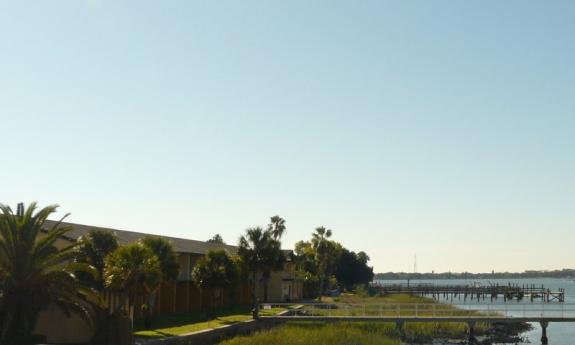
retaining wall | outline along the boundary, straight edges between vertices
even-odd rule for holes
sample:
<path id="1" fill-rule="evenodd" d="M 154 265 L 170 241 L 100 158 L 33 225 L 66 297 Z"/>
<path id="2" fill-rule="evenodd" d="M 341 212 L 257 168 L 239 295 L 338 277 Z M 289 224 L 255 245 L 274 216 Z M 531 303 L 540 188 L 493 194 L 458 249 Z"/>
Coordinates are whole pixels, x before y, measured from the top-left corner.
<path id="1" fill-rule="evenodd" d="M 262 319 L 260 320 L 249 320 L 229 325 L 222 326 L 214 329 L 208 329 L 184 335 L 151 340 L 137 339 L 136 341 L 136 345 L 209 345 L 216 344 L 222 340 L 233 336 L 250 334 L 257 331 L 271 328 L 284 322 L 279 320 L 268 320 Z"/>

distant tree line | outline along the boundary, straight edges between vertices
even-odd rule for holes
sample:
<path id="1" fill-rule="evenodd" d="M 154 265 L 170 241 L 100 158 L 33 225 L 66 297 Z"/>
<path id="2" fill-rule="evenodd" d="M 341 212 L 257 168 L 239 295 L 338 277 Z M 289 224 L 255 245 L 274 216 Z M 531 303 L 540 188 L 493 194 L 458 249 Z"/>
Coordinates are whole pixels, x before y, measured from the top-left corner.
<path id="1" fill-rule="evenodd" d="M 563 269 L 559 270 L 527 270 L 523 272 L 502 272 L 480 273 L 459 272 L 425 273 L 388 272 L 375 274 L 374 280 L 396 280 L 419 279 L 506 279 L 529 278 L 575 278 L 575 269 Z"/>

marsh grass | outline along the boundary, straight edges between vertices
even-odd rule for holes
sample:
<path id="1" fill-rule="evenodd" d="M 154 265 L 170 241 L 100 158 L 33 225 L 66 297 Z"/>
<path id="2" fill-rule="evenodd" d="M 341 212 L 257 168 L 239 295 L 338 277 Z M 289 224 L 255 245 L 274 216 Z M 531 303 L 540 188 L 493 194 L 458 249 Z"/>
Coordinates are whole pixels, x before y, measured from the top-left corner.
<path id="1" fill-rule="evenodd" d="M 420 343 L 429 342 L 436 338 L 451 339 L 463 339 L 467 334 L 468 328 L 466 323 L 459 322 L 408 322 L 404 325 L 402 338 L 394 323 L 382 322 L 343 322 L 335 323 L 301 322 L 293 321 L 274 329 L 256 333 L 255 335 L 238 337 L 225 341 L 220 345 L 277 345 L 290 344 L 303 345 L 320 344 L 350 345 L 401 344 L 401 340 L 408 343 Z M 426 297 L 406 295 L 394 295 L 369 297 L 351 294 L 343 294 L 338 297 L 325 297 L 323 303 L 334 304 L 334 309 L 321 309 L 317 308 L 312 311 L 316 315 L 345 315 L 345 313 L 355 313 L 359 315 L 392 315 L 396 312 L 395 305 L 400 304 L 408 309 L 410 304 L 419 304 L 418 315 L 424 315 L 444 310 L 451 315 L 457 314 L 466 315 L 479 312 L 460 310 L 453 306 L 438 303 Z M 479 321 L 474 328 L 477 335 L 485 334 L 489 328 L 489 324 Z M 359 308 L 354 311 L 353 306 Z"/>
<path id="2" fill-rule="evenodd" d="M 293 322 L 274 329 L 260 332 L 250 336 L 241 336 L 219 343 L 222 345 L 323 345 L 397 345 L 401 343 L 393 324 L 374 324 L 352 323 L 325 324 L 319 323 L 301 323 Z"/>

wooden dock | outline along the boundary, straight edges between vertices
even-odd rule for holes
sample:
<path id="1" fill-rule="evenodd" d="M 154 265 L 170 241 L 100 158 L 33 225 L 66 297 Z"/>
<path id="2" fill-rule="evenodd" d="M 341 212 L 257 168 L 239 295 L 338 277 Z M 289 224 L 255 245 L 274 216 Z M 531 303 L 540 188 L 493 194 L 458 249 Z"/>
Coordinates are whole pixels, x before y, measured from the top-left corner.
<path id="1" fill-rule="evenodd" d="M 445 284 L 441 285 L 431 284 L 373 284 L 372 287 L 380 294 L 407 294 L 425 296 L 430 296 L 436 299 L 440 299 L 451 300 L 456 299 L 484 301 L 486 300 L 495 301 L 501 298 L 505 301 L 515 299 L 520 301 L 526 299 L 531 301 L 554 302 L 565 302 L 565 290 L 561 288 L 556 291 L 552 291 L 542 285 L 528 284 L 521 285 L 510 283 L 506 285 L 449 285 Z"/>

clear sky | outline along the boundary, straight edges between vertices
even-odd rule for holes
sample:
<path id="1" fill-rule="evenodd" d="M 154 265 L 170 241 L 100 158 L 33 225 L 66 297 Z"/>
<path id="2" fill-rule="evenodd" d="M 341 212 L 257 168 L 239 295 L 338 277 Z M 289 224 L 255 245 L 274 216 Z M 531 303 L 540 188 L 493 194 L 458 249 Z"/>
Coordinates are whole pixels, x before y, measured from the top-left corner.
<path id="1" fill-rule="evenodd" d="M 266 224 L 269 217 L 277 213 L 288 220 L 284 248 L 308 237 L 316 226 L 324 225 L 334 230 L 333 238 L 351 249 L 367 251 L 377 271 L 412 271 L 414 254 L 418 254 L 418 271 L 492 271 L 575 267 L 575 1 L 223 1 L 15 0 L 0 2 L 0 130 L 2 146 L 0 169 L 0 202 L 14 205 L 19 201 L 60 204 L 62 211 L 73 213 L 68 221 L 204 240 L 219 232 L 231 244 L 247 227 Z"/>

